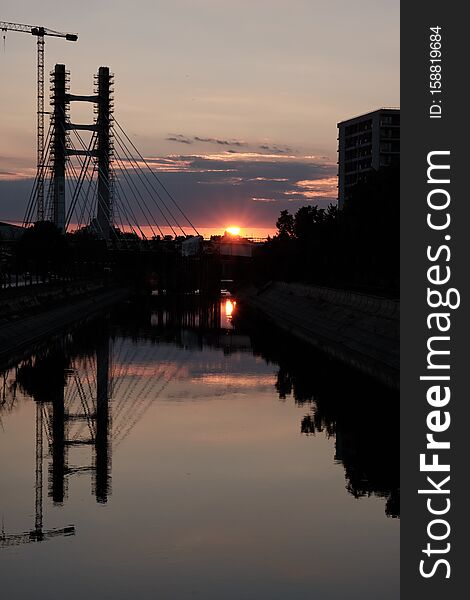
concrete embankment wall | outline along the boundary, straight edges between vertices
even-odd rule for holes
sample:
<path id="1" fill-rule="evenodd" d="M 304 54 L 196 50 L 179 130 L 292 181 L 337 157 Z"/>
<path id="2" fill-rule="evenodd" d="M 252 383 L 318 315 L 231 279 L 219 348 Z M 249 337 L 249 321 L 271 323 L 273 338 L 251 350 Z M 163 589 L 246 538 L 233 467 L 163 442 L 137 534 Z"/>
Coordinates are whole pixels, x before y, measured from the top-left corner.
<path id="1" fill-rule="evenodd" d="M 87 283 L 83 282 L 55 289 L 42 286 L 35 291 L 28 289 L 21 293 L 0 295 L 0 368 L 4 368 L 20 359 L 25 352 L 29 353 L 34 350 L 35 345 L 59 334 L 64 330 L 93 316 L 129 296 L 129 290 L 123 288 L 109 287 L 94 283 Z"/>
<path id="2" fill-rule="evenodd" d="M 89 296 L 96 294 L 103 290 L 105 286 L 101 281 L 80 280 L 82 281 L 77 281 L 52 284 L 40 284 L 16 288 L 5 289 L 0 291 L 0 326 L 7 322 L 24 314 L 30 315 L 48 310 L 77 298 Z"/>
<path id="3" fill-rule="evenodd" d="M 239 297 L 245 305 L 287 332 L 351 366 L 368 374 L 389 386 L 397 388 L 399 384 L 399 305 L 398 301 L 346 291 L 305 285 L 273 282 L 258 290 L 247 290 Z"/>

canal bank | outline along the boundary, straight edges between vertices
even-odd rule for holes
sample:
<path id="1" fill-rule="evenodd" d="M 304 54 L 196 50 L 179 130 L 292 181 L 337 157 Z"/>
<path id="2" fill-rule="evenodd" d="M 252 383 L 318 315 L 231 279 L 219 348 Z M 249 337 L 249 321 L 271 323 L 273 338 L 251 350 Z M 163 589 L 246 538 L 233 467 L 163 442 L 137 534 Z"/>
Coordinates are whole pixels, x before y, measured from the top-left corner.
<path id="1" fill-rule="evenodd" d="M 246 309 L 299 339 L 358 370 L 363 372 L 392 388 L 399 388 L 399 301 L 348 291 L 294 283 L 271 282 L 259 289 L 252 287 L 237 293 Z"/>
<path id="2" fill-rule="evenodd" d="M 93 316 L 128 297 L 130 292 L 126 287 L 106 286 L 101 283 L 91 282 L 75 282 L 66 285 L 56 286 L 37 286 L 37 289 L 19 290 L 15 293 L 3 294 L 0 303 L 0 367 L 4 368 L 15 362 L 25 351 L 31 351 L 32 346 L 62 333 L 65 328 L 82 323 Z"/>
<path id="3" fill-rule="evenodd" d="M 355 597 L 389 600 L 397 599 L 399 528 L 398 515 L 399 462 L 396 394 L 348 369 L 274 329 L 236 319 L 241 302 L 227 296 L 209 301 L 192 296 L 185 311 L 183 298 L 155 297 L 120 303 L 107 313 L 48 342 L 47 351 L 33 350 L 4 375 L 4 397 L 0 399 L 0 440 L 3 530 L 0 540 L 3 586 L 16 589 L 15 599 L 30 599 L 46 580 L 57 580 L 48 600 L 61 600 L 70 578 L 70 556 L 74 556 L 73 571 L 82 573 L 68 596 L 70 600 L 95 597 L 96 580 L 105 580 L 107 596 L 117 600 L 154 597 L 191 599 L 196 589 L 200 598 L 234 600 L 245 597 L 274 600 L 310 600 L 312 596 L 334 600 Z M 36 493 L 42 490 L 44 532 L 54 530 L 54 539 L 31 537 Z M 34 457 L 42 458 L 42 487 L 35 485 Z M 57 529 L 74 525 L 75 535 L 56 535 Z M 97 547 L 105 563 L 87 560 Z M 321 564 L 321 578 L 312 566 L 312 556 Z M 34 574 L 27 581 L 20 575 L 27 570 Z M 20 537 L 28 543 L 13 546 Z M 292 573 L 302 575 L 293 583 Z"/>

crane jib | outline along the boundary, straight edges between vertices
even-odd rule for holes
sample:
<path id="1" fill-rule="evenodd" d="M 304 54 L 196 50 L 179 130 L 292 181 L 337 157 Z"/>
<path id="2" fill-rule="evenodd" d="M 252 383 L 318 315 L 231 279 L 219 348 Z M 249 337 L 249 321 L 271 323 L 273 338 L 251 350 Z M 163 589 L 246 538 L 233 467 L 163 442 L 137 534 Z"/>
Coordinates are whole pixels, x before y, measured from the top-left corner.
<path id="1" fill-rule="evenodd" d="M 57 37 L 62 37 L 69 41 L 74 41 L 74 42 L 78 40 L 78 35 L 69 33 L 64 34 L 59 32 L 52 31 L 44 28 L 45 27 L 31 27 L 31 34 L 35 36 L 39 36 L 43 37 L 47 35 Z"/>
<path id="2" fill-rule="evenodd" d="M 51 36 L 64 38 L 68 41 L 72 41 L 74 42 L 78 40 L 78 35 L 73 33 L 65 33 L 46 28 L 46 27 L 34 25 L 29 25 L 0 21 L 0 30 L 5 32 L 8 31 L 14 31 L 18 32 L 29 33 L 35 36 L 40 37 Z"/>

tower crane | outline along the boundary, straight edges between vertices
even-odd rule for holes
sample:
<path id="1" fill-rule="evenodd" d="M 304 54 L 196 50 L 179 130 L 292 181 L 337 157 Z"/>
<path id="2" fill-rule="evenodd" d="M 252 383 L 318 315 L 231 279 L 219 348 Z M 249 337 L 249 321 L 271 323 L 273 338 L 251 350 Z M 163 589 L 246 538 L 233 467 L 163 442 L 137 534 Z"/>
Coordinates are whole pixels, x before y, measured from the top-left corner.
<path id="1" fill-rule="evenodd" d="M 16 534 L 5 534 L 3 522 L 0 534 L 0 549 L 27 543 L 40 542 L 57 537 L 68 536 L 75 536 L 75 528 L 72 524 L 62 528 L 57 528 L 46 530 L 43 527 L 43 429 L 44 425 L 43 408 L 42 403 L 36 401 L 36 473 L 35 492 L 36 496 L 35 507 L 35 528 L 27 532 Z"/>
<path id="2" fill-rule="evenodd" d="M 1 32 L 12 31 L 27 33 L 37 37 L 37 220 L 40 221 L 44 220 L 44 54 L 45 36 L 64 38 L 68 41 L 78 41 L 78 34 L 58 32 L 41 26 L 29 25 L 0 21 L 0 28 Z"/>

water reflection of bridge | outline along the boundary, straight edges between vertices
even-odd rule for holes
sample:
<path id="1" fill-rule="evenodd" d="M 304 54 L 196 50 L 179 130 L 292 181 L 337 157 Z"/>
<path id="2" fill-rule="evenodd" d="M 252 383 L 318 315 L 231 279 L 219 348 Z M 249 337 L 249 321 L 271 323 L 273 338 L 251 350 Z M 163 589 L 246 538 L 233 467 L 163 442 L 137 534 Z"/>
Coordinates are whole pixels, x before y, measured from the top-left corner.
<path id="1" fill-rule="evenodd" d="M 375 388 L 371 391 L 360 382 L 354 382 L 312 355 L 267 331 L 240 326 L 232 330 L 232 319 L 235 305 L 233 299 L 207 303 L 193 298 L 189 304 L 156 303 L 138 308 L 133 304 L 125 305 L 108 318 L 91 323 L 24 361 L 4 379 L 0 413 L 10 410 L 16 401 L 18 390 L 36 402 L 36 516 L 34 530 L 14 536 L 2 534 L 0 546 L 27 541 L 39 541 L 60 535 L 72 535 L 75 531 L 73 526 L 52 530 L 44 530 L 42 519 L 44 459 L 49 462 L 47 482 L 49 496 L 57 506 L 67 501 L 70 478 L 75 477 L 91 477 L 91 492 L 99 503 L 106 503 L 112 491 L 112 455 L 171 382 L 184 374 L 185 362 L 192 353 L 181 350 L 218 349 L 224 353 L 249 352 L 278 365 L 276 388 L 281 399 L 292 395 L 296 402 L 312 408 L 302 421 L 301 430 L 304 434 L 326 433 L 335 437 L 336 459 L 344 464 L 348 491 L 356 497 L 373 494 L 387 498 L 387 514 L 398 515 L 398 459 L 395 420 L 378 415 L 374 394 L 385 392 Z M 147 340 L 144 354 L 139 354 L 139 341 Z M 356 399 L 353 406 L 349 400 L 353 395 Z M 153 348 L 157 343 L 159 347 L 158 354 Z"/>
<path id="2" fill-rule="evenodd" d="M 55 505 L 61 505 L 67 500 L 69 481 L 72 476 L 91 475 L 92 492 L 98 503 L 106 503 L 111 492 L 111 480 L 112 450 L 120 445 L 174 378 L 181 373 L 183 365 L 174 366 L 179 346 L 192 348 L 200 344 L 191 337 L 194 331 L 219 331 L 222 323 L 229 328 L 231 314 L 227 315 L 228 302 L 199 305 L 191 310 L 155 311 L 147 322 L 150 326 L 150 338 L 163 327 L 167 332 L 175 328 L 180 332 L 180 343 L 162 357 L 162 364 L 153 366 L 152 375 L 139 384 L 138 374 L 133 366 L 136 351 L 128 343 L 128 338 L 146 338 L 145 331 L 121 331 L 115 326 L 111 335 L 109 319 L 102 319 L 64 337 L 62 341 L 44 348 L 19 364 L 13 374 L 4 373 L 0 406 L 0 414 L 10 411 L 16 402 L 18 390 L 36 402 L 35 510 L 35 528 L 25 533 L 8 535 L 3 530 L 0 539 L 0 548 L 27 542 L 37 542 L 63 535 L 75 535 L 74 525 L 58 529 L 45 530 L 43 524 L 44 460 L 49 458 L 48 481 L 48 494 Z M 83 464 L 83 454 L 79 449 L 90 448 L 89 460 Z M 249 339 L 245 336 L 238 345 L 249 345 Z M 221 341 L 227 337 L 219 333 Z"/>
<path id="3" fill-rule="evenodd" d="M 120 314 L 121 319 L 114 330 L 120 335 L 157 341 L 163 340 L 170 341 L 189 349 L 200 349 L 204 347 L 220 348 L 227 354 L 238 351 L 251 352 L 252 348 L 250 335 L 240 332 L 232 327 L 232 317 L 236 311 L 237 301 L 231 297 L 209 302 L 205 300 L 193 297 L 189 302 L 169 304 L 168 300 L 147 306 L 145 310 L 136 312 L 131 309 Z"/>

